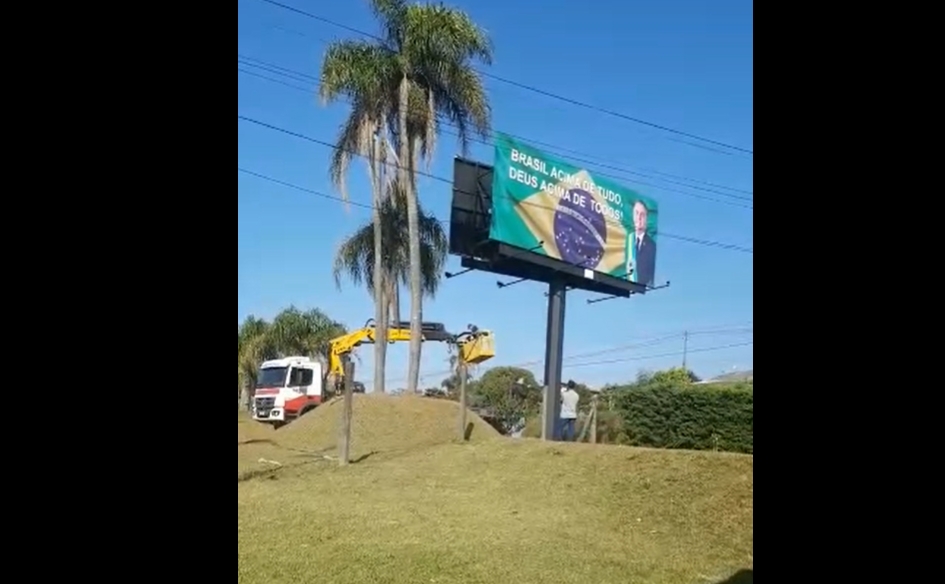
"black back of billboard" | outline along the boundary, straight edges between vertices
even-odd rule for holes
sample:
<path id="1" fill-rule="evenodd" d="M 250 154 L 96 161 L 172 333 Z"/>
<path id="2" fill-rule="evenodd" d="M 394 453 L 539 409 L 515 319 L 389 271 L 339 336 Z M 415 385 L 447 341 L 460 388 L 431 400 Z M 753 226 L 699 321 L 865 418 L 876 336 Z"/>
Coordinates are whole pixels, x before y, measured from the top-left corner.
<path id="1" fill-rule="evenodd" d="M 449 251 L 453 255 L 475 257 L 489 238 L 491 215 L 493 168 L 477 162 L 458 158 L 454 162 L 453 192 L 450 218 Z"/>
<path id="2" fill-rule="evenodd" d="M 493 167 L 479 162 L 457 157 L 454 161 L 453 190 L 450 218 L 449 253 L 461 257 L 462 267 L 518 278 L 548 283 L 554 280 L 563 280 L 568 287 L 603 294 L 626 297 L 632 294 L 643 294 L 647 290 L 644 286 L 595 271 L 591 276 L 582 268 L 539 254 L 490 240 L 489 235 L 491 222 Z"/>

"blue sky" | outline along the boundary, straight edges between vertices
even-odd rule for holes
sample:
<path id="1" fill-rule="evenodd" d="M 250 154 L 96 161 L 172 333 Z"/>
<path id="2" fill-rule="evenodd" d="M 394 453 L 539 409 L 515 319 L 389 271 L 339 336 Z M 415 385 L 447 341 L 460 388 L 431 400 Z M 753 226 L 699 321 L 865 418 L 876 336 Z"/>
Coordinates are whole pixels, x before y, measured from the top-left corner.
<path id="1" fill-rule="evenodd" d="M 581 3 L 551 0 L 541 2 L 451 1 L 465 10 L 494 38 L 496 62 L 487 70 L 496 75 L 623 114 L 751 150 L 753 146 L 753 9 L 749 0 L 676 0 Z M 672 281 L 670 288 L 639 297 L 588 305 L 591 294 L 573 291 L 568 298 L 564 377 L 597 385 L 633 379 L 640 369 L 655 370 L 682 364 L 683 332 L 690 330 L 688 366 L 704 377 L 753 365 L 753 255 L 662 237 L 658 241 L 657 282 Z M 619 182 L 659 201 L 660 232 L 753 248 L 753 213 L 749 199 L 753 190 L 753 156 L 688 145 L 693 140 L 571 105 L 487 78 L 496 130 L 514 134 L 558 156 L 590 159 L 621 170 L 587 167 L 622 177 Z M 374 315 L 370 295 L 346 282 L 339 291 L 331 276 L 332 255 L 343 238 L 369 219 L 369 211 L 275 184 L 238 171 L 238 321 L 250 314 L 269 319 L 288 305 L 320 308 L 352 328 Z M 269 78 L 238 72 L 238 114 L 332 143 L 346 111 L 343 104 L 323 108 L 316 100 L 314 81 L 327 41 L 356 36 L 351 32 L 257 0 L 239 0 L 238 55 L 249 58 L 237 67 Z M 487 366 L 528 364 L 540 381 L 545 338 L 546 286 L 528 282 L 500 291 L 492 274 L 473 273 L 445 282 L 437 297 L 424 303 L 424 317 L 458 331 L 469 322 L 496 332 L 498 355 Z M 238 120 L 238 166 L 301 187 L 337 196 L 327 175 L 329 148 Z M 365 0 L 338 2 L 279 0 L 286 4 L 360 30 L 377 33 Z M 419 182 L 424 207 L 442 219 L 449 219 L 450 185 L 427 178 Z M 430 343 L 423 353 L 422 385 L 437 385 L 448 368 L 446 346 Z M 407 344 L 391 346 L 388 352 L 388 390 L 406 385 Z M 454 136 L 443 135 L 431 174 L 452 177 L 452 157 L 459 152 Z M 349 181 L 352 201 L 370 203 L 365 166 L 353 164 Z M 364 347 L 359 354 L 359 377 L 370 389 L 373 351 Z M 491 164 L 492 148 L 473 143 L 469 156 Z M 271 66 L 298 72 L 280 75 Z"/>

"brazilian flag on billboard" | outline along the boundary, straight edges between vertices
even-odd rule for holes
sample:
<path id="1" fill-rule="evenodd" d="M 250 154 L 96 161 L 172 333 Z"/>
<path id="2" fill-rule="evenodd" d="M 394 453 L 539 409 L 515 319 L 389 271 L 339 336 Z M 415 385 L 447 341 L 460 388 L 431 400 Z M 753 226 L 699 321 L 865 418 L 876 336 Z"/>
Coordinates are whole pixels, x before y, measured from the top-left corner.
<path id="1" fill-rule="evenodd" d="M 652 287 L 655 277 L 658 206 L 655 201 L 636 192 L 499 133 L 495 143 L 492 215 L 490 238 L 509 245 L 530 250 L 567 263 Z"/>

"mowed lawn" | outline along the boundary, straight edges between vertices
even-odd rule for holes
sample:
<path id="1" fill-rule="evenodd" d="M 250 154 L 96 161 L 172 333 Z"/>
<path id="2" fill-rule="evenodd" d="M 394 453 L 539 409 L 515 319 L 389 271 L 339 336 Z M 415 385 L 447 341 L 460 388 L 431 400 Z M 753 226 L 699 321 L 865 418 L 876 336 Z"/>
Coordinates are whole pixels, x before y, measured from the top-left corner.
<path id="1" fill-rule="evenodd" d="M 740 570 L 753 568 L 753 457 L 720 453 L 699 453 L 497 439 L 477 443 L 424 446 L 395 456 L 370 457 L 344 469 L 330 461 L 311 457 L 308 464 L 238 483 L 238 581 L 249 583 L 380 583 L 651 584 L 718 583 Z"/>

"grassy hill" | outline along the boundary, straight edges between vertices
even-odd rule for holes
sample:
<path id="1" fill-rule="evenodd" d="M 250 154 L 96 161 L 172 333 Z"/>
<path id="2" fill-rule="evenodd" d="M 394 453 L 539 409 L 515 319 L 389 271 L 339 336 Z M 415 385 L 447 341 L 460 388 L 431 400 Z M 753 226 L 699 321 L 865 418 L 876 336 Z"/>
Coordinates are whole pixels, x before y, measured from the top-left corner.
<path id="1" fill-rule="evenodd" d="M 344 469 L 314 453 L 334 446 L 339 408 L 330 405 L 258 442 L 239 446 L 241 466 L 254 457 L 281 456 L 284 470 L 262 479 L 238 481 L 238 581 L 249 583 L 464 583 L 568 583 L 716 584 L 741 569 L 752 569 L 753 457 L 742 455 L 503 440 L 481 421 L 470 444 L 454 444 L 456 404 L 420 398 L 361 398 L 356 400 L 354 446 L 355 456 L 374 455 Z M 240 431 L 252 435 L 251 426 Z"/>
<path id="2" fill-rule="evenodd" d="M 351 453 L 353 459 L 386 458 L 426 447 L 453 442 L 458 433 L 458 403 L 418 397 L 371 396 L 355 395 L 353 404 Z M 337 452 L 342 402 L 337 398 L 278 431 L 254 422 L 242 413 L 238 418 L 238 479 L 264 474 L 268 471 L 323 461 Z M 498 432 L 473 413 L 468 413 L 467 421 L 474 426 L 470 438 L 473 443 L 501 438 Z"/>

